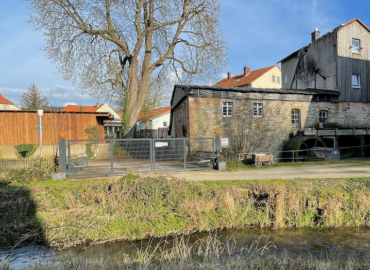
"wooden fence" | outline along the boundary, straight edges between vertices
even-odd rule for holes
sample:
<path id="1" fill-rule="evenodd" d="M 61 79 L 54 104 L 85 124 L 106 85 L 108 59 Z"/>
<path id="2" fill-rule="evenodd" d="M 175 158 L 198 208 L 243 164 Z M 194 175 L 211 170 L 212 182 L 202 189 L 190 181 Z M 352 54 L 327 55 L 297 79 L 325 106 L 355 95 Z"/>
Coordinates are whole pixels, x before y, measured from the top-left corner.
<path id="1" fill-rule="evenodd" d="M 55 158 L 45 158 L 41 160 L 40 158 L 36 158 L 34 159 L 24 159 L 4 160 L 0 160 L 0 170 L 17 169 L 25 168 L 33 166 L 42 163 L 45 165 L 50 166 L 54 166 L 55 162 Z"/>
<path id="2" fill-rule="evenodd" d="M 157 129 L 146 129 L 140 130 L 136 132 L 136 138 L 169 138 L 168 132 L 169 132 L 168 128 L 159 128 Z"/>

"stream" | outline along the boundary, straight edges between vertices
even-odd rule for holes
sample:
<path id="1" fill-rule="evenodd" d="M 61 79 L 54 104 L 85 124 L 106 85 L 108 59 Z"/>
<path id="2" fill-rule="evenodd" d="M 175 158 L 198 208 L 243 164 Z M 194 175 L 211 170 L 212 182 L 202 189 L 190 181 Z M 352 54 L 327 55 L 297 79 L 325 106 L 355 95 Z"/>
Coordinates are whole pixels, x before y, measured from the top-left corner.
<path id="1" fill-rule="evenodd" d="M 270 241 L 275 244 L 276 248 L 270 247 L 268 252 L 281 253 L 287 253 L 291 256 L 310 255 L 317 256 L 338 255 L 342 257 L 350 257 L 363 260 L 370 257 L 370 229 L 360 228 L 318 229 L 269 229 L 248 228 L 244 229 L 219 231 L 217 234 L 221 242 L 225 243 L 231 238 L 235 244 L 234 253 L 239 254 L 242 249 L 246 250 L 254 248 L 253 243 L 260 238 L 259 247 Z M 57 250 L 41 246 L 32 245 L 13 249 L 9 248 L 0 248 L 0 265 L 6 263 L 13 269 L 20 269 L 38 263 L 57 264 L 62 261 L 78 258 L 95 261 L 100 259 L 109 260 L 121 260 L 126 256 L 132 256 L 140 250 L 147 248 L 148 244 L 153 247 L 159 243 L 166 242 L 162 239 L 154 239 L 153 241 L 145 240 L 133 242 L 120 242 L 90 246 L 79 246 L 62 250 Z M 199 241 L 205 241 L 209 237 L 209 233 L 200 233 L 184 237 L 189 244 Z M 172 238 L 166 238 L 165 240 L 171 244 L 167 246 L 172 247 L 171 242 Z"/>

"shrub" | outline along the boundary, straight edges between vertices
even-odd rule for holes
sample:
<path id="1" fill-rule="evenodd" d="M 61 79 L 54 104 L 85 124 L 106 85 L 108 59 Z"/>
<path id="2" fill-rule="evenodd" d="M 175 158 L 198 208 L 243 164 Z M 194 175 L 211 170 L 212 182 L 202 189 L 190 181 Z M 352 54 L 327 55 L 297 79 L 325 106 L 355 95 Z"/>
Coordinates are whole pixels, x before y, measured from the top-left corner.
<path id="1" fill-rule="evenodd" d="M 4 171 L 3 175 L 0 179 L 0 186 L 3 185 L 14 184 L 12 183 L 26 184 L 34 182 L 42 182 L 51 179 L 53 171 L 53 167 L 49 165 L 42 163 L 42 160 L 35 162 L 35 164 L 31 166 L 26 168 L 16 169 L 12 169 Z"/>
<path id="2" fill-rule="evenodd" d="M 21 144 L 16 146 L 15 145 L 16 154 L 18 158 L 27 158 L 32 157 L 36 150 L 38 146 L 34 144 Z"/>
<path id="3" fill-rule="evenodd" d="M 86 133 L 89 139 L 99 139 L 101 135 L 101 128 L 98 126 L 91 126 L 85 129 L 85 133 Z"/>

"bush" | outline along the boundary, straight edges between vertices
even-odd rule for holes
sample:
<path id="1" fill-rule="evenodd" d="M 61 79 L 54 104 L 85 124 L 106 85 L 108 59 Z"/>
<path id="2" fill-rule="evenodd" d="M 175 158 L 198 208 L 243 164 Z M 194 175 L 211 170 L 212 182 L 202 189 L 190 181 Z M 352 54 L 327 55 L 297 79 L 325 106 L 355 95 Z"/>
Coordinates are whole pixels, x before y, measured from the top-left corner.
<path id="1" fill-rule="evenodd" d="M 36 150 L 38 146 L 34 144 L 21 144 L 16 146 L 15 145 L 16 154 L 18 158 L 27 158 L 32 157 Z"/>
<path id="2" fill-rule="evenodd" d="M 53 167 L 49 165 L 43 164 L 41 160 L 38 161 L 32 166 L 26 168 L 5 170 L 2 177 L 0 179 L 0 186 L 3 185 L 14 184 L 12 183 L 26 184 L 34 182 L 42 182 L 51 179 L 53 171 Z"/>

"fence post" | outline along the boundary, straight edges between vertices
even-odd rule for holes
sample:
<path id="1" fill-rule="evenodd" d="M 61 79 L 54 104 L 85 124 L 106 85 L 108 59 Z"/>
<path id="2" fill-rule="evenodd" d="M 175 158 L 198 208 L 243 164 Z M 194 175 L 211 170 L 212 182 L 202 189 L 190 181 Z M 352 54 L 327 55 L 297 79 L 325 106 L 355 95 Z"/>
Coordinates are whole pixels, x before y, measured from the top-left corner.
<path id="1" fill-rule="evenodd" d="M 292 154 L 293 162 L 294 164 L 294 153 L 295 155 L 294 151 L 294 149 L 292 152 L 293 156 Z"/>
<path id="2" fill-rule="evenodd" d="M 366 156 L 364 154 L 364 136 L 361 136 L 361 157 L 362 157 Z"/>
<path id="3" fill-rule="evenodd" d="M 62 173 L 66 173 L 67 166 L 66 165 L 66 139 L 59 139 L 59 153 L 60 159 L 61 171 Z"/>
<path id="4" fill-rule="evenodd" d="M 183 149 L 184 163 L 184 169 L 186 169 L 186 148 L 185 137 L 183 140 Z"/>
<path id="5" fill-rule="evenodd" d="M 113 140 L 111 140 L 110 143 L 111 157 L 111 173 L 113 174 L 114 169 L 113 166 Z"/>
<path id="6" fill-rule="evenodd" d="M 68 176 L 72 175 L 71 174 L 71 156 L 70 145 L 70 141 L 68 141 Z"/>

